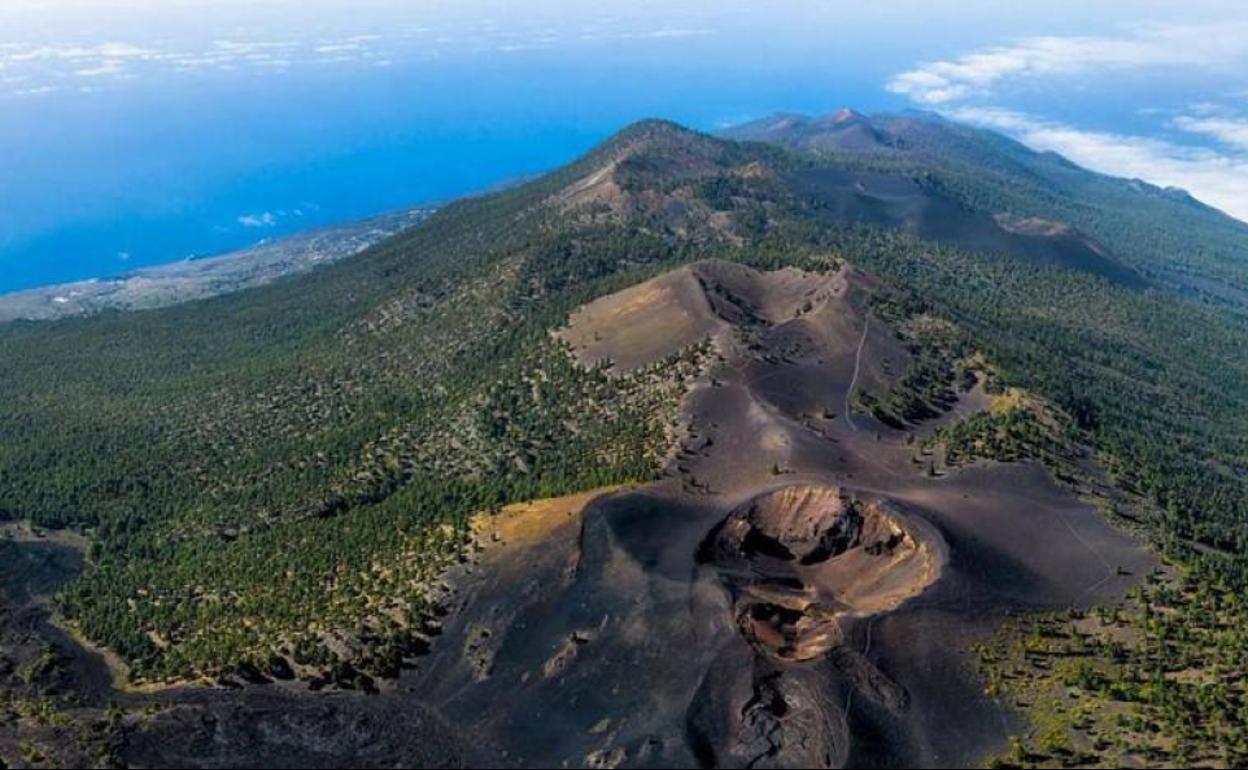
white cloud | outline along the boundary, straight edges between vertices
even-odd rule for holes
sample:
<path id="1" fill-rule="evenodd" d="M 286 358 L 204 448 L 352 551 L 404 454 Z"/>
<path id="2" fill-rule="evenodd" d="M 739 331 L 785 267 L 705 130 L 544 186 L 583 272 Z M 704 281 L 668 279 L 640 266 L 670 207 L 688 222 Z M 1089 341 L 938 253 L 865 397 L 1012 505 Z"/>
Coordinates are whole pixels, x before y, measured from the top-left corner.
<path id="1" fill-rule="evenodd" d="M 277 224 L 278 216 L 271 212 L 265 212 L 261 214 L 254 214 L 242 215 L 237 218 L 237 222 L 244 227 L 251 228 L 272 227 Z"/>
<path id="2" fill-rule="evenodd" d="M 1213 25 L 1189 26 L 1145 26 L 1121 37 L 1093 36 L 1046 36 L 1023 39 L 1013 44 L 976 51 L 948 60 L 929 62 L 894 76 L 887 85 L 888 90 L 926 105 L 938 105 L 991 94 L 993 90 L 1006 82 L 1032 78 L 1074 75 L 1087 72 L 1103 72 L 1108 69 L 1135 69 L 1149 67 L 1195 67 L 1225 69 L 1248 60 L 1248 22 L 1231 22 Z"/>
<path id="3" fill-rule="evenodd" d="M 54 93 L 58 90 L 55 86 L 46 86 L 18 89 L 10 93 L 10 96 L 20 98 L 39 96 Z"/>
<path id="4" fill-rule="evenodd" d="M 90 25 L 61 39 L 43 37 L 48 31 L 28 34 L 29 42 L 0 42 L 0 75 L 27 79 L 21 90 L 44 85 L 63 86 L 62 92 L 76 92 L 66 81 L 74 78 L 92 88 L 107 89 L 116 81 L 169 74 L 231 72 L 282 77 L 302 66 L 345 66 L 396 67 L 449 56 L 499 55 L 546 50 L 583 40 L 637 41 L 661 45 L 715 33 L 707 25 L 712 19 L 687 18 L 685 14 L 661 16 L 663 22 L 650 18 L 627 19 L 591 10 L 585 19 L 569 20 L 565 13 L 524 15 L 499 21 L 477 14 L 432 14 L 437 24 L 414 24 L 405 8 L 402 19 L 384 26 L 364 13 L 354 14 L 371 26 L 367 28 L 319 23 L 305 26 L 287 24 L 271 27 L 216 23 L 230 18 L 219 11 L 165 37 L 117 39 L 121 32 L 107 32 L 92 40 L 93 29 L 129 30 L 125 27 Z M 13 96 L 20 86 L 0 84 L 0 96 Z M 597 33 L 580 38 L 575 33 L 591 22 Z M 39 4 L 31 0 L 32 18 L 46 16 L 33 10 Z M 8 5 L 25 0 L 0 0 L 0 8 Z M 141 0 L 111 0 L 115 2 L 142 4 Z M 231 0 L 242 6 L 254 4 L 245 0 Z M 161 0 L 165 6 L 178 0 Z"/>
<path id="5" fill-rule="evenodd" d="M 675 39 L 680 39 L 694 37 L 699 37 L 713 34 L 713 30 L 707 29 L 662 28 L 654 30 L 645 34 L 645 37 L 656 39 L 668 38 Z"/>
<path id="6" fill-rule="evenodd" d="M 142 59 L 151 57 L 156 52 L 126 43 L 116 42 L 109 42 L 97 47 L 96 52 L 98 56 L 108 59 Z"/>
<path id="7" fill-rule="evenodd" d="M 0 70 L 14 73 L 5 76 L 5 83 L 34 82 L 39 84 L 11 90 L 8 95 L 17 97 L 51 93 L 60 89 L 55 85 L 70 77 L 121 80 L 133 77 L 130 66 L 158 62 L 166 56 L 155 50 L 123 42 L 114 41 L 91 45 L 8 44 L 0 49 Z"/>
<path id="8" fill-rule="evenodd" d="M 314 48 L 315 53 L 326 54 L 351 53 L 360 52 L 364 48 L 357 42 L 347 42 L 343 43 L 334 43 L 321 45 Z"/>
<path id="9" fill-rule="evenodd" d="M 1233 21 L 1214 25 L 1140 26 L 1119 36 L 1032 37 L 1012 44 L 975 51 L 943 61 L 926 63 L 890 78 L 886 87 L 918 104 L 935 107 L 951 117 L 1005 132 L 1038 149 L 1056 151 L 1081 165 L 1111 175 L 1144 179 L 1160 185 L 1184 188 L 1202 200 L 1248 222 L 1248 117 L 1238 110 L 1209 100 L 1195 101 L 1178 116 L 1166 121 L 1164 110 L 1147 106 L 1135 114 L 1157 119 L 1159 137 L 1168 129 L 1181 131 L 1204 144 L 1182 144 L 1162 138 L 1093 130 L 995 106 L 993 97 L 1018 96 L 1018 89 L 1036 81 L 1086 88 L 1109 75 L 1131 71 L 1152 72 L 1159 69 L 1180 68 L 1203 74 L 1238 75 L 1248 69 L 1248 21 Z"/>
<path id="10" fill-rule="evenodd" d="M 1159 185 L 1179 187 L 1191 192 L 1204 201 L 1238 218 L 1248 221 L 1248 157 L 1218 152 L 1209 148 L 1175 144 L 1159 139 L 1099 131 L 1091 131 L 1013 111 L 991 108 L 966 107 L 949 110 L 947 114 L 956 119 L 1009 133 L 1035 149 L 1054 151 L 1085 167 L 1111 175 L 1144 179 Z"/>
<path id="11" fill-rule="evenodd" d="M 83 77 L 90 77 L 111 76 L 122 75 L 125 71 L 125 67 L 122 62 L 115 60 L 105 60 L 96 66 L 79 69 L 74 71 L 74 74 Z"/>
<path id="12" fill-rule="evenodd" d="M 93 46 L 62 46 L 52 45 L 30 46 L 19 46 L 7 49 L 8 53 L 0 54 L 0 60 L 8 64 L 39 61 L 74 61 L 87 59 L 108 60 L 126 60 L 147 59 L 156 56 L 158 52 L 121 42 L 107 42 Z"/>
<path id="13" fill-rule="evenodd" d="M 552 47 L 548 44 L 544 44 L 543 43 L 510 43 L 497 46 L 493 49 L 500 53 L 518 53 L 547 50 Z"/>
<path id="14" fill-rule="evenodd" d="M 216 39 L 202 45 L 181 47 L 167 42 L 161 47 L 143 47 L 125 42 L 113 41 L 90 45 L 27 44 L 17 43 L 0 45 L 0 71 L 5 73 L 5 82 L 34 81 L 44 84 L 57 84 L 68 78 L 78 78 L 107 81 L 135 78 L 147 73 L 165 70 L 180 72 L 239 69 L 245 67 L 271 72 L 281 71 L 294 65 L 322 60 L 327 53 L 339 55 L 334 61 L 345 61 L 355 57 L 370 58 L 375 55 L 368 45 L 385 46 L 382 36 L 356 36 L 348 40 L 297 41 Z"/>
<path id="15" fill-rule="evenodd" d="M 1213 138 L 1227 146 L 1241 150 L 1248 151 L 1248 118 L 1238 117 L 1207 117 L 1179 116 L 1172 121 L 1174 126 L 1188 132 L 1208 136 Z"/>

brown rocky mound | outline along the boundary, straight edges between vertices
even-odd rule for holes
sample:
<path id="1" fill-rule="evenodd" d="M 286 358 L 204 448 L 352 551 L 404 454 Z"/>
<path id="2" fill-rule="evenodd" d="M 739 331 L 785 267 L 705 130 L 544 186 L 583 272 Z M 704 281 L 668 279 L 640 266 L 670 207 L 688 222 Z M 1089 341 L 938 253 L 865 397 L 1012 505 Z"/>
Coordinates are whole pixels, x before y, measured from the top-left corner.
<path id="1" fill-rule="evenodd" d="M 714 339 L 737 327 L 750 325 L 775 326 L 813 311 L 846 292 L 849 280 L 847 272 L 818 273 L 789 268 L 764 273 L 746 266 L 718 260 L 705 260 L 670 272 L 611 295 L 594 300 L 571 314 L 568 325 L 554 334 L 571 346 L 580 360 L 588 367 L 608 361 L 616 374 L 633 371 L 709 338 Z"/>

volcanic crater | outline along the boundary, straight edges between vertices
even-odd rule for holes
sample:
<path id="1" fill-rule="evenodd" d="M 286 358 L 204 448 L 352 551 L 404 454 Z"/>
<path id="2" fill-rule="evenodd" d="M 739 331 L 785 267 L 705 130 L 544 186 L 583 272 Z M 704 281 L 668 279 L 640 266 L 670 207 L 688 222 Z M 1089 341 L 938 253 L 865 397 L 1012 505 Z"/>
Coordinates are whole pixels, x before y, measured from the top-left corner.
<path id="1" fill-rule="evenodd" d="M 734 619 L 743 636 L 759 651 L 779 663 L 809 661 L 824 655 L 844 641 L 843 620 L 888 612 L 935 583 L 948 556 L 945 543 L 937 530 L 907 515 L 887 500 L 862 499 L 837 486 L 819 483 L 801 483 L 766 491 L 731 512 L 701 546 L 698 561 L 714 565 L 734 599 Z"/>

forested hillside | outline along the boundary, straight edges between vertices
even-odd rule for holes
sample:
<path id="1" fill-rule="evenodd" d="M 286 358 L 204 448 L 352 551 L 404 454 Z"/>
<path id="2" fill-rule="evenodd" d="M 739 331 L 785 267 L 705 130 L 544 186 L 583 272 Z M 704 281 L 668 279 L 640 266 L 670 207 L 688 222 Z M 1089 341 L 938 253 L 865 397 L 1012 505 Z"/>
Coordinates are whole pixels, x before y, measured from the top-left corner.
<path id="1" fill-rule="evenodd" d="M 694 347 L 651 369 L 620 377 L 578 366 L 551 334 L 578 304 L 683 262 L 712 256 L 767 267 L 823 268 L 845 259 L 908 291 L 913 305 L 957 323 L 1000 370 L 1003 379 L 1053 401 L 1077 420 L 1076 438 L 1098 448 L 1121 483 L 1152 497 L 1161 513 L 1145 525 L 1171 552 L 1198 563 L 1207 579 L 1241 591 L 1248 583 L 1248 323 L 1236 293 L 1247 286 L 1248 228 L 1180 196 L 1075 170 L 1055 157 L 1028 155 L 1001 137 L 954 143 L 964 132 L 907 117 L 898 150 L 816 152 L 715 139 L 660 122 L 636 124 L 567 168 L 512 190 L 449 205 L 420 226 L 346 261 L 268 287 L 154 312 L 0 327 L 0 516 L 86 531 L 93 537 L 92 570 L 65 592 L 64 607 L 86 635 L 119 651 L 145 680 L 223 672 L 244 663 L 267 668 L 279 657 L 340 680 L 390 672 L 415 645 L 440 570 L 460 556 L 470 513 L 515 501 L 651 477 L 658 471 L 681 391 L 700 371 L 706 351 Z M 924 237 L 872 203 L 872 184 L 904 184 L 916 212 L 938 206 L 944 225 L 974 224 L 992 237 L 982 241 Z M 1143 276 L 1138 284 L 1034 256 L 1073 227 L 1104 257 Z M 1048 222 L 1024 228 L 1000 214 Z M 849 182 L 811 187 L 829 174 Z"/>
<path id="2" fill-rule="evenodd" d="M 1116 178 L 1088 171 L 1051 152 L 1038 152 L 995 132 L 954 123 L 931 113 L 913 112 L 867 116 L 845 111 L 822 117 L 779 115 L 727 130 L 726 137 L 774 144 L 838 168 L 882 169 L 891 174 L 913 178 L 955 196 L 977 210 L 1023 218 L 1041 218 L 1075 227 L 1102 242 L 1114 256 L 1131 265 L 1160 285 L 1227 306 L 1243 308 L 1248 302 L 1248 260 L 1244 260 L 1248 226 L 1196 200 L 1182 190 L 1158 187 L 1142 180 Z"/>

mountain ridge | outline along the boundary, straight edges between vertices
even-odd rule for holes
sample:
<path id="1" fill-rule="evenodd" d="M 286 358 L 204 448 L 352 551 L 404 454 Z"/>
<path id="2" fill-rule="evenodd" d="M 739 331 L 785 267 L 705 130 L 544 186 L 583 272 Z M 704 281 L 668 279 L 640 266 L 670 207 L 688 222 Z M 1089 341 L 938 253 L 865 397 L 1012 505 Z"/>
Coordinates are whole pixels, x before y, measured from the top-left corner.
<path id="1" fill-rule="evenodd" d="M 954 123 L 934 113 L 913 110 L 869 116 L 847 107 L 822 116 L 782 112 L 708 135 L 660 118 L 641 119 L 621 129 L 559 174 L 612 162 L 607 159 L 665 146 L 672 150 L 685 141 L 696 141 L 702 156 L 725 153 L 725 148 L 705 143 L 717 138 L 769 144 L 800 155 L 835 154 L 847 159 L 891 157 L 887 173 L 905 172 L 897 160 L 921 158 L 923 163 L 955 161 L 966 165 L 968 156 L 987 155 L 983 147 L 1006 147 L 1001 160 L 1050 186 L 1053 179 L 1027 165 L 1050 157 L 1056 165 L 1086 179 L 1101 179 L 1111 186 L 1152 199 L 1194 205 L 1199 212 L 1226 219 L 1239 236 L 1248 232 L 1247 226 L 1181 192 L 1144 182 L 1091 173 L 1052 152 L 1037 152 L 999 134 Z M 0 297 L 0 320 L 48 320 L 114 309 L 144 309 L 232 292 L 309 268 L 324 257 L 331 261 L 357 251 L 394 232 L 386 223 L 397 217 L 411 217 L 407 211 L 301 234 L 191 266 L 166 265 L 121 276 L 32 289 Z M 1230 277 L 1222 270 L 1171 266 L 1150 254 L 1147 263 L 1127 268 L 1105 265 L 1095 270 L 1129 283 L 1140 281 L 1129 272 L 1137 269 L 1186 293 L 1240 305 L 1248 301 L 1248 279 L 1238 265 Z M 1115 258 L 1113 252 L 1132 252 L 1097 235 L 1095 228 L 1033 199 L 1027 212 L 1007 210 L 986 212 L 995 218 L 1047 220 L 1069 228 L 1101 257 Z M 292 250 L 302 249 L 301 242 L 321 235 L 342 240 L 345 245 L 320 248 L 322 255 L 292 260 L 278 253 L 288 242 Z M 372 238 L 356 238 L 355 231 L 375 231 Z M 428 208 L 412 209 L 419 220 Z"/>
<path id="2" fill-rule="evenodd" d="M 907 173 L 908 166 L 935 173 L 944 183 L 975 201 L 988 191 L 1005 203 L 1000 210 L 1011 215 L 1061 221 L 1091 236 L 1148 278 L 1181 293 L 1232 307 L 1248 304 L 1248 277 L 1239 244 L 1248 233 L 1248 225 L 1194 198 L 1190 194 L 1134 179 L 1121 178 L 1086 170 L 1053 152 L 1039 152 L 994 131 L 962 125 L 930 112 L 908 111 L 863 117 L 869 125 L 886 139 L 868 148 L 836 146 L 837 130 L 821 130 L 818 118 L 785 113 L 786 129 L 774 132 L 775 119 L 765 118 L 726 132 L 737 139 L 764 141 L 812 155 L 829 154 L 869 168 L 884 168 L 895 173 Z M 1177 233 L 1204 232 L 1208 239 L 1198 260 Z M 1097 200 L 1095 207 L 1072 203 Z"/>

